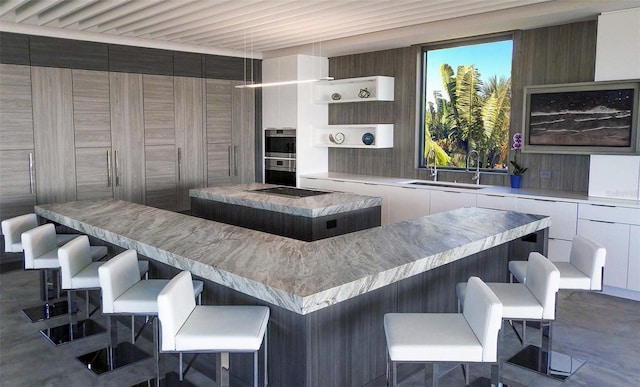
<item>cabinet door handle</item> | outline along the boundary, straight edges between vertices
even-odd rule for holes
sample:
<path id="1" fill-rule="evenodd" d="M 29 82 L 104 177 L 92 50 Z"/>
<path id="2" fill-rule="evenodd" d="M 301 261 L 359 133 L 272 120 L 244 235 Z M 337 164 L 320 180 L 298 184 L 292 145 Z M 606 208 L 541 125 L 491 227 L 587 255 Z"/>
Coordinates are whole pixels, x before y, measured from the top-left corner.
<path id="1" fill-rule="evenodd" d="M 238 173 L 237 156 L 237 146 L 234 145 L 233 148 L 233 160 L 234 176 L 238 177 Z"/>
<path id="2" fill-rule="evenodd" d="M 232 147 L 230 144 L 228 147 L 228 176 L 231 177 L 232 161 Z"/>
<path id="3" fill-rule="evenodd" d="M 110 151 L 108 150 L 106 151 L 107 163 L 107 187 L 111 187 L 112 185 L 112 171 L 111 158 Z"/>
<path id="4" fill-rule="evenodd" d="M 28 156 L 29 179 L 30 185 L 30 193 L 32 194 L 36 193 L 34 191 L 35 181 L 34 183 L 33 163 L 33 153 L 30 152 Z"/>
<path id="5" fill-rule="evenodd" d="M 117 150 L 114 150 L 114 154 L 115 172 L 115 185 L 118 186 L 120 185 L 119 172 L 119 163 L 118 161 Z"/>
<path id="6" fill-rule="evenodd" d="M 178 180 L 180 183 L 181 179 L 181 148 L 179 148 L 177 149 L 178 165 Z"/>

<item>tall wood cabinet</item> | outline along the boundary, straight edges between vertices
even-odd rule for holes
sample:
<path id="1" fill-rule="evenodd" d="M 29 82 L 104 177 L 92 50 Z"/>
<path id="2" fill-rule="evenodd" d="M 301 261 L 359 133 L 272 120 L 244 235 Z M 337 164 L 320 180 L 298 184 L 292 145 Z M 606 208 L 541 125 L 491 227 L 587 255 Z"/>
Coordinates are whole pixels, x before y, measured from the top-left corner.
<path id="1" fill-rule="evenodd" d="M 206 79 L 206 123 L 207 165 L 207 186 L 236 183 L 248 183 L 255 181 L 254 121 L 255 105 L 254 91 L 250 89 L 237 89 L 238 81 Z"/>
<path id="2" fill-rule="evenodd" d="M 33 211 L 33 206 L 36 201 L 33 162 L 34 151 L 31 76 L 30 67 L 10 64 L 0 64 L 0 219 L 5 219 Z"/>
<path id="3" fill-rule="evenodd" d="M 190 204 L 189 189 L 205 187 L 204 123 L 204 87 L 203 80 L 199 78 L 174 77 L 174 88 L 176 139 L 178 169 L 178 184 L 177 207 L 178 211 L 190 210 Z"/>
<path id="4" fill-rule="evenodd" d="M 144 74 L 143 80 L 144 118 L 146 201 L 147 205 L 174 211 L 177 209 L 177 159 L 175 131 L 174 82 L 172 76 L 150 75 Z"/>
<path id="5" fill-rule="evenodd" d="M 254 91 L 234 88 L 240 82 L 198 78 L 0 64 L 0 220 L 33 211 L 34 204 L 108 198 L 116 198 L 175 211 L 190 210 L 189 189 L 227 183 L 253 182 L 255 178 Z"/>
<path id="6" fill-rule="evenodd" d="M 77 199 L 82 200 L 106 198 L 113 198 L 113 174 L 111 140 L 111 118 L 109 72 L 81 70 L 73 69 L 72 73 L 73 89 L 73 112 L 75 136 L 76 192 Z"/>
<path id="7" fill-rule="evenodd" d="M 51 203 L 72 201 L 76 199 L 75 145 L 73 119 L 72 76 L 70 69 L 39 67 L 31 66 L 32 85 L 35 163 L 36 196 L 38 203 Z"/>
<path id="8" fill-rule="evenodd" d="M 110 72 L 110 83 L 111 125 L 113 158 L 113 178 L 114 198 L 143 204 L 145 204 L 145 170 L 144 147 L 143 98 L 142 74 L 120 73 Z"/>

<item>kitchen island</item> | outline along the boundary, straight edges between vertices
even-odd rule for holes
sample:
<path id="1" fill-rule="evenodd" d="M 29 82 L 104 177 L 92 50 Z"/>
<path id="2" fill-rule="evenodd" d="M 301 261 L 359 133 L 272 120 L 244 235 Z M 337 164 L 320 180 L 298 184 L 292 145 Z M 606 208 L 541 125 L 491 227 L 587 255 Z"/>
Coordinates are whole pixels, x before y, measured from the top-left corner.
<path id="1" fill-rule="evenodd" d="M 382 198 L 359 195 L 342 192 L 333 192 L 301 189 L 293 187 L 256 183 L 248 184 L 203 188 L 190 190 L 191 206 L 191 214 L 198 217 L 310 242 L 365 229 L 380 226 Z"/>
<path id="2" fill-rule="evenodd" d="M 418 219 L 360 231 L 312 242 L 306 242 L 117 200 L 96 200 L 35 206 L 38 215 L 123 248 L 134 248 L 142 255 L 176 270 L 188 270 L 207 281 L 203 295 L 204 303 L 251 304 L 268 305 L 271 309 L 269 332 L 269 373 L 271 386 L 361 386 L 383 376 L 385 371 L 385 350 L 382 316 L 388 312 L 428 311 L 437 312 L 455 311 L 455 282 L 467 279 L 469 275 L 480 275 L 486 281 L 505 281 L 508 256 L 515 250 L 537 249 L 545 252 L 549 217 L 494 210 L 465 208 Z M 244 363 L 250 364 L 251 359 L 237 355 L 237 365 L 232 356 L 232 370 L 244 375 Z M 537 243 L 521 241 L 526 236 Z M 523 251 L 518 258 L 527 258 Z"/>

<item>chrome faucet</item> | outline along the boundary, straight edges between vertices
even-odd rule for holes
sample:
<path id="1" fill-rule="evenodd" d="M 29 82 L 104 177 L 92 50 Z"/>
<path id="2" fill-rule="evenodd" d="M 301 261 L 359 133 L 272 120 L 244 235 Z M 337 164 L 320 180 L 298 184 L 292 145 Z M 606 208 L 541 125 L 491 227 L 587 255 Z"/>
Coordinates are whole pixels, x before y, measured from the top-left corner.
<path id="1" fill-rule="evenodd" d="M 473 177 L 471 178 L 477 183 L 475 184 L 479 185 L 480 179 L 480 175 L 479 166 L 480 162 L 479 158 L 480 156 L 478 151 L 476 150 L 470 150 L 467 156 L 466 165 L 466 171 L 470 171 L 469 167 L 472 156 L 474 153 L 476 156 L 476 169 Z"/>
<path id="2" fill-rule="evenodd" d="M 425 158 L 425 164 L 428 169 L 430 172 L 431 177 L 433 177 L 433 181 L 437 181 L 437 171 L 438 173 L 437 166 L 437 157 L 436 152 L 434 148 L 430 148 Z M 433 168 L 429 166 L 429 158 L 432 153 L 433 153 L 433 160 L 434 160 L 433 164 Z"/>

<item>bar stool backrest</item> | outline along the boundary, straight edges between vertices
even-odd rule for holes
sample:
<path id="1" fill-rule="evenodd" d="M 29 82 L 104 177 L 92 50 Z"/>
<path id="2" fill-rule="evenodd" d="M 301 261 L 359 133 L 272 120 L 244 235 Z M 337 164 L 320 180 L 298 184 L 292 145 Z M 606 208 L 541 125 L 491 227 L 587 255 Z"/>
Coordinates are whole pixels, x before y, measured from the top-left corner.
<path id="1" fill-rule="evenodd" d="M 21 234 L 38 226 L 37 216 L 33 213 L 31 213 L 4 220 L 1 223 L 2 233 L 4 236 L 5 252 L 9 253 L 12 252 L 22 252 L 23 249 L 21 245 Z"/>
<path id="2" fill-rule="evenodd" d="M 590 286 L 590 290 L 602 290 L 602 274 L 605 263 L 606 253 L 606 249 L 597 243 L 579 235 L 573 237 L 570 255 L 570 263 L 579 270 L 591 279 Z"/>
<path id="3" fill-rule="evenodd" d="M 502 323 L 502 311 L 503 307 L 501 302 L 488 286 L 477 277 L 470 277 L 467 284 L 466 295 L 464 302 L 463 313 L 464 317 L 483 347 L 482 361 L 486 362 L 493 362 L 497 361 L 498 334 Z"/>
<path id="4" fill-rule="evenodd" d="M 41 256 L 45 253 L 55 249 L 57 249 L 57 244 L 55 226 L 50 223 L 36 227 L 23 233 L 22 234 L 21 239 L 24 250 L 25 264 L 25 269 L 35 269 L 34 259 Z"/>
<path id="5" fill-rule="evenodd" d="M 182 271 L 169 282 L 158 295 L 158 315 L 161 325 L 161 349 L 164 351 L 176 350 L 175 337 L 182 326 L 196 307 L 195 301 L 193 295 L 193 286 L 191 273 L 187 271 Z"/>
<path id="6" fill-rule="evenodd" d="M 527 268 L 525 284 L 529 290 L 543 307 L 543 314 L 542 319 L 551 320 L 555 319 L 555 307 L 557 293 L 559 289 L 560 275 L 559 271 L 554 264 L 541 254 L 536 252 L 530 252 L 527 264 Z"/>
<path id="7" fill-rule="evenodd" d="M 114 313 L 114 301 L 127 290 L 141 280 L 137 260 L 137 251 L 132 249 L 123 252 L 108 261 L 99 267 L 98 272 L 100 286 L 102 290 L 102 297 L 103 313 Z"/>
<path id="8" fill-rule="evenodd" d="M 61 270 L 62 286 L 63 289 L 72 289 L 72 278 L 83 269 L 92 263 L 91 253 L 89 239 L 85 234 L 77 237 L 58 249 L 58 259 L 60 263 Z"/>

